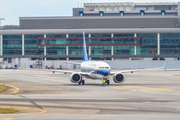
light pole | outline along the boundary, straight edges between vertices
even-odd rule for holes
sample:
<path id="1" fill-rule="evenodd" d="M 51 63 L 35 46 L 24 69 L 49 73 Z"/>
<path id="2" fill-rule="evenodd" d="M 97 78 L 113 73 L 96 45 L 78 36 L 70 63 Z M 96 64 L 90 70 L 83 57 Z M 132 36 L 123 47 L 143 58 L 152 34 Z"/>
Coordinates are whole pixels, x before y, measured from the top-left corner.
<path id="1" fill-rule="evenodd" d="M 0 30 L 1 28 L 1 20 L 6 20 L 4 18 L 0 18 Z"/>

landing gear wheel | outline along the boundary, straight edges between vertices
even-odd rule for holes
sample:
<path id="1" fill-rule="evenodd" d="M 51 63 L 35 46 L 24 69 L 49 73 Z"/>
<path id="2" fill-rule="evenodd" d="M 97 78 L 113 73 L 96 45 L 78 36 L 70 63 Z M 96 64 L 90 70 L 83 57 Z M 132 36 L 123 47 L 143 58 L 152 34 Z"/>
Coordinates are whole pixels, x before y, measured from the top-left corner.
<path id="1" fill-rule="evenodd" d="M 84 79 L 83 81 L 82 79 L 79 83 L 80 86 L 82 82 L 82 85 L 86 84 L 85 83 Z"/>
<path id="2" fill-rule="evenodd" d="M 106 82 L 108 86 L 110 83 L 110 81 L 108 80 Z"/>
<path id="3" fill-rule="evenodd" d="M 84 79 L 83 81 L 82 79 L 82 85 L 86 84 L 85 83 Z"/>

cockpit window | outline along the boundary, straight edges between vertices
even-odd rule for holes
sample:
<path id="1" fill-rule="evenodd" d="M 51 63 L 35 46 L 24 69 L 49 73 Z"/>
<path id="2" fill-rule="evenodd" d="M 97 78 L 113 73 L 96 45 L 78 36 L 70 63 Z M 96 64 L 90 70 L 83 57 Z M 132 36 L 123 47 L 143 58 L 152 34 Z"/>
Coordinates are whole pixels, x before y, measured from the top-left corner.
<path id="1" fill-rule="evenodd" d="M 109 69 L 109 67 L 100 67 L 100 69 Z"/>

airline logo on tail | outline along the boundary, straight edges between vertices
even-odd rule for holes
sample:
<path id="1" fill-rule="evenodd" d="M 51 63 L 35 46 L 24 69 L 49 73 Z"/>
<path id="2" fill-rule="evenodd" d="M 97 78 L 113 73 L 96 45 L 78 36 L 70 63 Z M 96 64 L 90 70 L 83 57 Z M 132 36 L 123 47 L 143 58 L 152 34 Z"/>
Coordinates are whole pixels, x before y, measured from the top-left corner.
<path id="1" fill-rule="evenodd" d="M 86 45 L 85 38 L 85 34 L 83 30 L 83 44 L 84 56 L 84 61 L 89 61 L 87 56 Z"/>

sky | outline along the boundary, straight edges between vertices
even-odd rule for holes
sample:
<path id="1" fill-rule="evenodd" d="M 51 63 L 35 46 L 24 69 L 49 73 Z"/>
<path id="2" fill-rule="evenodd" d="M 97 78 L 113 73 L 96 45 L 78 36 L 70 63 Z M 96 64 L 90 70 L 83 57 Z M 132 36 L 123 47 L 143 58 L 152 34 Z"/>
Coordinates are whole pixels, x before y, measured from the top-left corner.
<path id="1" fill-rule="evenodd" d="M 2 18 L 6 19 L 1 21 L 1 26 L 8 25 L 19 25 L 19 17 L 31 17 L 48 16 L 46 17 L 55 16 L 72 16 L 72 8 L 83 7 L 83 3 L 97 3 L 116 2 L 143 2 L 141 3 L 148 2 L 167 2 L 170 0 L 136 0 L 132 1 L 128 0 L 0 0 L 0 18 Z M 172 2 L 178 2 L 176 1 L 169 1 Z"/>

